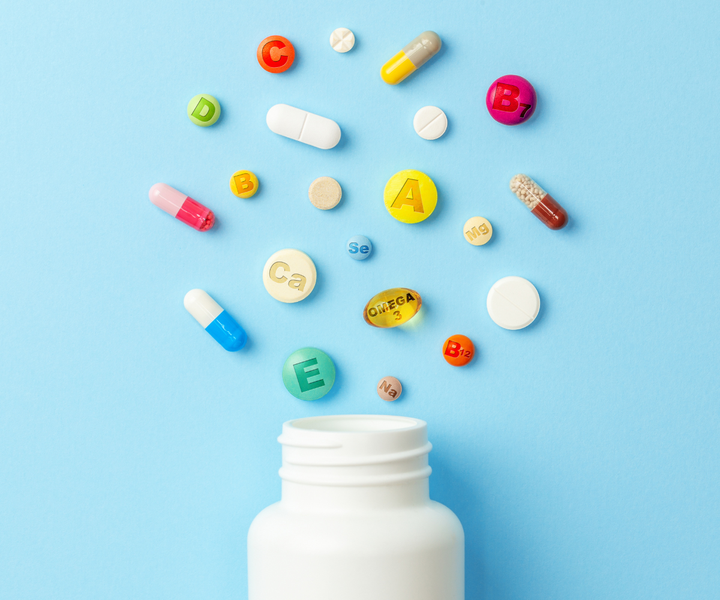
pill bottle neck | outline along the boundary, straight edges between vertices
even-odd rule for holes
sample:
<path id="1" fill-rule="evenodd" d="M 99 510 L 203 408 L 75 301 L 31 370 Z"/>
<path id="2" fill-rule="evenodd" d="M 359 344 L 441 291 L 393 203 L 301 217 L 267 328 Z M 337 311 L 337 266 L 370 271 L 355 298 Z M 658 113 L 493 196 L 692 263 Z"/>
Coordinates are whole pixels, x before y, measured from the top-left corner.
<path id="1" fill-rule="evenodd" d="M 282 481 L 282 502 L 288 509 L 306 512 L 331 512 L 383 510 L 420 506 L 429 502 L 429 480 L 425 479 L 391 485 L 377 486 L 356 486 L 352 487 L 307 485 L 286 481 Z"/>
<path id="2" fill-rule="evenodd" d="M 283 447 L 283 463 L 279 473 L 282 479 L 282 502 L 288 509 L 307 511 L 373 510 L 417 506 L 429 502 L 429 475 L 428 456 L 431 446 L 427 440 L 426 424 L 420 420 L 401 417 L 362 415 L 350 415 L 334 417 L 314 417 L 286 422 L 279 440 Z"/>

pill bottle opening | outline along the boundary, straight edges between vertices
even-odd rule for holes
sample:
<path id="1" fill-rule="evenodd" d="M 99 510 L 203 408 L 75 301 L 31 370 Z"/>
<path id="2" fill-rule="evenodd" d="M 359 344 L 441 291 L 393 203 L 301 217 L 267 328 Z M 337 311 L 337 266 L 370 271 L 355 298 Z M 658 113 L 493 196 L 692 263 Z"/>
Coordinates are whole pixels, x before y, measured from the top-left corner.
<path id="1" fill-rule="evenodd" d="M 425 423 L 417 419 L 402 417 L 379 415 L 343 415 L 341 416 L 331 416 L 311 417 L 293 420 L 288 423 L 291 427 L 298 429 L 344 433 L 369 433 L 405 430 L 422 427 Z"/>

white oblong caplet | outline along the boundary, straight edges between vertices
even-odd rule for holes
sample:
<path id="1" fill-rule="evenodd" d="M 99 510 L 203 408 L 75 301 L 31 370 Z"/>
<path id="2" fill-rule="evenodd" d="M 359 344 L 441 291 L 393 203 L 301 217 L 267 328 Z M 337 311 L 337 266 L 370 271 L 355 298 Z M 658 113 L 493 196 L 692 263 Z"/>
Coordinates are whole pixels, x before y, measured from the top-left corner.
<path id="1" fill-rule="evenodd" d="M 270 108 L 266 117 L 266 122 L 269 128 L 275 133 L 313 146 L 322 149 L 331 149 L 337 145 L 341 137 L 341 131 L 339 125 L 333 120 L 284 104 L 279 104 Z"/>
<path id="2" fill-rule="evenodd" d="M 196 320 L 203 328 L 207 328 L 224 310 L 217 302 L 204 291 L 200 289 L 193 289 L 187 293 L 184 299 L 184 305 L 186 309 Z"/>

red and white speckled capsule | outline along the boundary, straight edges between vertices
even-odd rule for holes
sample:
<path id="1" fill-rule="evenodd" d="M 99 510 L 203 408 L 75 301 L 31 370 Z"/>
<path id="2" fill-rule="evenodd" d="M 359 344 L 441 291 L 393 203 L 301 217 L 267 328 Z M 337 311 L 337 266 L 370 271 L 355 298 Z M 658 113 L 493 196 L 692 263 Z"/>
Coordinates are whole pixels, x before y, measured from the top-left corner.
<path id="1" fill-rule="evenodd" d="M 568 216 L 566 212 L 556 201 L 528 176 L 523 174 L 518 174 L 511 179 L 510 184 L 510 188 L 517 197 L 530 209 L 533 214 L 549 228 L 555 230 L 561 229 L 567 224 Z"/>

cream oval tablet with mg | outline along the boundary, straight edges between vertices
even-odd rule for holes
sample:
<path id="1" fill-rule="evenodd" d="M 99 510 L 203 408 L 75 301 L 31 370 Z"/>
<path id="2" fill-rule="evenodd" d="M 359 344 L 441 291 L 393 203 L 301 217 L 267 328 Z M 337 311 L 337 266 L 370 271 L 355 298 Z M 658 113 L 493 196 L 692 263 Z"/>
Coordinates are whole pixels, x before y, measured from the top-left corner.
<path id="1" fill-rule="evenodd" d="M 510 276 L 499 280 L 492 286 L 487 298 L 487 310 L 492 320 L 499 326 L 509 330 L 517 330 L 527 327 L 534 321 L 538 314 L 540 306 L 540 297 L 534 285 L 526 279 L 515 276 Z"/>
<path id="2" fill-rule="evenodd" d="M 277 104 L 268 111 L 266 118 L 267 126 L 275 133 L 321 149 L 331 149 L 337 145 L 341 137 L 341 131 L 339 126 L 335 121 L 285 104 Z"/>

